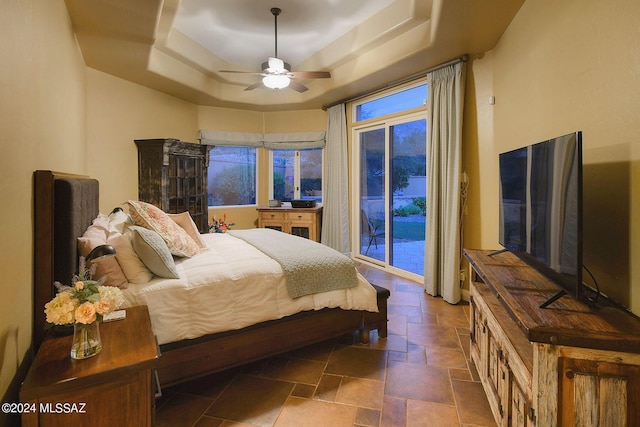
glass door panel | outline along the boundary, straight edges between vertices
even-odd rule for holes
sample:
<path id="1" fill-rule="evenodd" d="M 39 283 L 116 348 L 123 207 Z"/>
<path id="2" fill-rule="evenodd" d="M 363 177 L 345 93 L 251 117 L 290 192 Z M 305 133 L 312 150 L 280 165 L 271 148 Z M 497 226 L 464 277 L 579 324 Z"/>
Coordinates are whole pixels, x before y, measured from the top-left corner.
<path id="1" fill-rule="evenodd" d="M 389 200 L 389 212 L 392 219 L 388 224 L 389 240 L 389 265 L 420 275 L 424 274 L 425 219 L 426 211 L 426 120 L 418 120 L 389 126 L 390 148 L 390 182 L 391 196 Z"/>
<path id="2" fill-rule="evenodd" d="M 386 153 L 385 142 L 386 128 L 365 131 L 359 132 L 360 156 L 360 175 L 359 179 L 360 209 L 359 234 L 360 238 L 359 253 L 385 263 L 385 201 Z"/>

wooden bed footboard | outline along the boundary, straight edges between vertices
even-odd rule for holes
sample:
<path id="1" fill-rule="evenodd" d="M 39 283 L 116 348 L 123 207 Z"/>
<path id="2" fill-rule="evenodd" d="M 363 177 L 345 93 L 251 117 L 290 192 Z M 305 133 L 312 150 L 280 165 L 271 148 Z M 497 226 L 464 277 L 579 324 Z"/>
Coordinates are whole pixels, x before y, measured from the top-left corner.
<path id="1" fill-rule="evenodd" d="M 370 330 L 377 329 L 380 337 L 387 337 L 387 303 L 390 293 L 387 289 L 374 285 L 377 291 L 378 313 L 371 312 L 337 309 L 325 309 L 318 311 L 308 311 L 277 320 L 265 322 L 236 331 L 214 334 L 197 339 L 168 344 L 160 346 L 161 354 L 157 367 L 160 386 L 165 387 L 201 376 L 221 371 L 343 335 L 358 330 L 363 343 L 368 343 Z"/>

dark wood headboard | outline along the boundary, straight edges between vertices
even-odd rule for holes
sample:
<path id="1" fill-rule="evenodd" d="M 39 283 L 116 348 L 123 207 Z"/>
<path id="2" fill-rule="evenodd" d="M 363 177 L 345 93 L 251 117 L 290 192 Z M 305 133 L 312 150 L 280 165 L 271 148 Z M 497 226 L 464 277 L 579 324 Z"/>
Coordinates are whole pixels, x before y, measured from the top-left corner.
<path id="1" fill-rule="evenodd" d="M 99 212 L 99 182 L 86 176 L 40 170 L 34 171 L 34 273 L 33 346 L 37 350 L 44 337 L 45 316 L 44 305 L 56 295 L 55 280 L 68 285 L 78 266 L 77 240 L 97 216 Z"/>

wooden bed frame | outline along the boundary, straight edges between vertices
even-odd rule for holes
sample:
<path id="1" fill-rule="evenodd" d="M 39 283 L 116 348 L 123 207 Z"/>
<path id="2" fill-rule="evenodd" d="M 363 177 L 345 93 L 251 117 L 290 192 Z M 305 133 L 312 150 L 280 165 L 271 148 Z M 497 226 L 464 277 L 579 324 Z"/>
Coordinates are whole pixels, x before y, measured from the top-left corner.
<path id="1" fill-rule="evenodd" d="M 213 334 L 196 339 L 160 345 L 161 356 L 158 362 L 158 377 L 162 386 L 168 386 L 200 376 L 234 367 L 284 352 L 353 332 L 359 331 L 362 342 L 368 342 L 370 330 L 377 329 L 380 337 L 387 337 L 387 300 L 390 295 L 389 290 L 374 285 L 377 292 L 378 313 L 364 311 L 333 309 L 303 312 L 277 320 L 265 322 L 236 331 Z M 33 341 L 36 351 L 46 334 L 43 328 L 45 324 L 44 305 L 54 297 L 56 292 L 53 281 L 68 283 L 78 267 L 77 241 L 99 212 L 99 182 L 86 176 L 38 170 L 34 172 L 34 306 Z"/>

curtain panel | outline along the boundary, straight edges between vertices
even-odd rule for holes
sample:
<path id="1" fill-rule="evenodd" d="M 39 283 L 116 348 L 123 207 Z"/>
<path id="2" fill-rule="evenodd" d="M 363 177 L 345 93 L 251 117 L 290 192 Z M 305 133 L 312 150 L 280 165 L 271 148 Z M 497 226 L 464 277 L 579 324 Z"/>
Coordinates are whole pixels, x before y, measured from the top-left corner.
<path id="1" fill-rule="evenodd" d="M 448 303 L 455 304 L 461 300 L 461 289 L 459 277 L 461 256 L 460 239 L 461 161 L 464 91 L 466 63 L 460 62 L 428 73 L 428 123 L 430 128 L 427 135 L 427 204 L 424 282 L 425 290 L 433 296 L 441 295 Z"/>
<path id="2" fill-rule="evenodd" d="M 326 245 L 346 255 L 351 255 L 350 238 L 348 182 L 347 134 L 345 104 L 340 104 L 328 108 L 327 125 L 327 143 L 324 151 L 323 174 L 323 218 L 321 242 Z"/>

